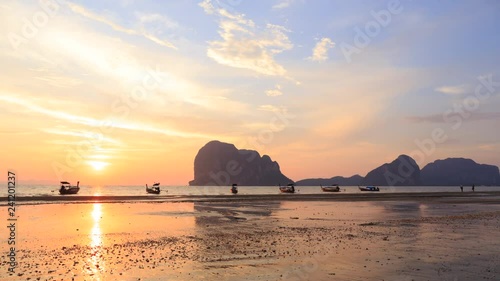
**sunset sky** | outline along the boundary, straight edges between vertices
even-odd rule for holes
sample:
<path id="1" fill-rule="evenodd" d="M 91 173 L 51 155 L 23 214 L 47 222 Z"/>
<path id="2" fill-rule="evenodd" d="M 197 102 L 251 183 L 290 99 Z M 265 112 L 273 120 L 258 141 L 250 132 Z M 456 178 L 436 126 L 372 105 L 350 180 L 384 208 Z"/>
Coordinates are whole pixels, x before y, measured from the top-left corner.
<path id="1" fill-rule="evenodd" d="M 9 169 L 16 171 L 19 181 L 46 183 L 64 180 L 89 184 L 141 184 L 159 181 L 164 185 L 186 185 L 193 177 L 193 161 L 198 150 L 211 139 L 235 144 L 237 148 L 255 149 L 279 162 L 283 173 L 294 180 L 313 177 L 364 175 L 372 169 L 403 154 L 412 155 L 421 167 L 434 160 L 450 157 L 471 158 L 480 163 L 500 165 L 500 35 L 500 1 L 414 1 L 248 0 L 118 1 L 7 0 L 0 3 L 0 120 L 0 168 L 3 174 Z"/>

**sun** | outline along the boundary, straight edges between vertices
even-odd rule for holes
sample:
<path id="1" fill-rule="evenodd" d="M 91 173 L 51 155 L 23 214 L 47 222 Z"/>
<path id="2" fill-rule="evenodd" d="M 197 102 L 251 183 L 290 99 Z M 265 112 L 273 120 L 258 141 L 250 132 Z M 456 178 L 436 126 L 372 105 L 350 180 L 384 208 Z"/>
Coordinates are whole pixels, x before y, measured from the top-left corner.
<path id="1" fill-rule="evenodd" d="M 108 162 L 98 161 L 87 161 L 87 164 L 91 166 L 94 170 L 99 171 L 101 171 L 109 165 L 109 163 Z"/>

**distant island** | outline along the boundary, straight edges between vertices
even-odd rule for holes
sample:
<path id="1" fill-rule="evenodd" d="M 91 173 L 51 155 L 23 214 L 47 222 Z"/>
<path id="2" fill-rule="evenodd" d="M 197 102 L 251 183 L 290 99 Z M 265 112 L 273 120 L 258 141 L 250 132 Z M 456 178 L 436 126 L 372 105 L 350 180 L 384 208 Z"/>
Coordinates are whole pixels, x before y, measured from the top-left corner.
<path id="1" fill-rule="evenodd" d="M 421 179 L 425 185 L 500 185 L 500 181 L 499 168 L 496 166 L 484 164 L 479 164 L 470 159 L 460 158 L 450 158 L 443 160 L 437 160 L 425 166 L 421 171 Z"/>
<path id="2" fill-rule="evenodd" d="M 378 167 L 371 171 L 364 177 L 357 175 L 349 178 L 339 177 L 333 177 L 329 179 L 307 179 L 296 181 L 297 185 L 322 185 L 335 183 L 341 185 L 368 185 L 391 186 L 413 186 L 417 185 L 428 186 L 448 186 L 471 185 L 486 185 L 493 186 L 500 185 L 500 175 L 498 166 L 479 164 L 472 160 L 463 158 L 449 158 L 442 160 L 437 160 L 426 165 L 423 169 L 418 169 L 420 168 L 410 156 L 402 155 L 390 163 L 386 163 Z"/>
<path id="3" fill-rule="evenodd" d="M 500 174 L 498 166 L 477 163 L 471 159 L 459 158 L 449 158 L 432 162 L 421 169 L 414 159 L 406 155 L 401 155 L 393 161 L 382 165 L 372 170 L 364 177 L 356 175 L 350 177 L 334 176 L 330 178 L 315 178 L 303 179 L 295 182 L 296 185 L 309 186 L 337 184 L 347 186 L 366 185 L 389 186 L 448 186 L 471 185 L 500 185 Z M 281 184 L 286 184 L 293 181 L 281 173 L 279 164 L 267 155 L 262 156 L 255 150 L 238 149 L 232 144 L 216 141 L 211 141 L 199 150 L 194 162 L 194 179 L 188 183 L 192 186 L 205 186 L 209 185 L 220 186 L 236 183 L 240 185 L 255 186 L 265 186 Z"/>
<path id="4" fill-rule="evenodd" d="M 352 186 L 361 185 L 363 181 L 363 177 L 359 175 L 353 175 L 355 176 L 347 177 L 339 176 L 335 176 L 331 178 L 313 178 L 300 180 L 294 183 L 297 185 L 306 186 L 328 185 L 335 184 L 337 184 L 347 186 Z"/>

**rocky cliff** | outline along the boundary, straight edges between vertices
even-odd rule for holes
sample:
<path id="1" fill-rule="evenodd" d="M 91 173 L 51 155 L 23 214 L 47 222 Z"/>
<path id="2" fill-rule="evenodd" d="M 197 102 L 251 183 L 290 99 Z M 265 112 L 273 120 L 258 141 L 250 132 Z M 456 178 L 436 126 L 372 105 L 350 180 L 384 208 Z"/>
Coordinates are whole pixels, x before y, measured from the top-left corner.
<path id="1" fill-rule="evenodd" d="M 368 173 L 364 178 L 362 182 L 363 185 L 392 186 L 410 186 L 421 185 L 420 174 L 420 168 L 414 159 L 406 155 L 400 155 L 399 157 L 390 163 L 386 163 Z"/>
<path id="2" fill-rule="evenodd" d="M 499 168 L 496 166 L 483 164 L 479 164 L 470 159 L 460 158 L 447 158 L 449 159 L 440 160 L 427 164 L 421 171 L 421 178 L 424 185 L 432 185 L 439 186 L 456 185 L 500 185 L 500 179 Z"/>
<path id="3" fill-rule="evenodd" d="M 256 186 L 265 186 L 281 184 L 287 184 L 292 181 L 287 177 L 281 173 L 279 164 L 266 155 L 261 156 L 257 151 L 251 150 L 237 149 L 233 144 L 225 143 L 218 141 L 211 141 L 201 148 L 195 157 L 194 166 L 194 180 L 190 181 L 188 185 L 195 186 L 206 186 L 210 185 L 217 186 L 230 185 L 234 183 L 239 185 Z"/>

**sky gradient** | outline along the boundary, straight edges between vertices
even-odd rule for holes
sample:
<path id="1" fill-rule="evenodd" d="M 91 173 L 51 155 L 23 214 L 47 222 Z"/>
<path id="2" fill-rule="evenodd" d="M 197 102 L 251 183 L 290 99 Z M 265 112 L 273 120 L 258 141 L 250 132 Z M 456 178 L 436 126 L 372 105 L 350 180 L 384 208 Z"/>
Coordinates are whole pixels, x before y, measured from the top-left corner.
<path id="1" fill-rule="evenodd" d="M 500 166 L 500 38 L 497 31 L 500 24 L 500 1 L 312 1 L 300 0 L 250 1 L 241 0 L 123 1 L 7 1 L 0 2 L 0 62 L 2 73 L 0 77 L 0 169 L 17 171 L 18 180 L 43 183 L 65 180 L 90 184 L 142 184 L 160 180 L 165 185 L 186 185 L 193 177 L 193 161 L 198 150 L 211 139 L 235 144 L 238 148 L 255 149 L 279 162 L 283 173 L 294 180 L 315 177 L 364 175 L 372 169 L 403 154 L 412 155 L 421 167 L 437 159 L 452 157 L 471 158 L 478 162 Z"/>

